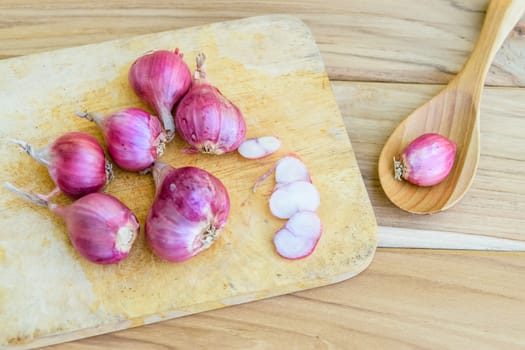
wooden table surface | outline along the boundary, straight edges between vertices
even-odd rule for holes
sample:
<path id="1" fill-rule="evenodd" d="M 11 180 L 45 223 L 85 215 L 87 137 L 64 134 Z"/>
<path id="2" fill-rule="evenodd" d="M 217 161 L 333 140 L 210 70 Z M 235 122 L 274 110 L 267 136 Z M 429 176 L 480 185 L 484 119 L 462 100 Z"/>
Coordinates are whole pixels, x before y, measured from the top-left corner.
<path id="1" fill-rule="evenodd" d="M 0 0 L 0 59 L 83 44 L 269 13 L 286 13 L 296 15 L 307 23 L 318 43 L 351 139 L 379 224 L 394 233 L 432 231 L 494 236 L 525 242 L 525 26 L 524 17 L 509 36 L 490 69 L 481 109 L 481 137 L 482 153 L 477 176 L 471 189 L 460 203 L 446 212 L 430 216 L 409 215 L 395 208 L 382 193 L 375 170 L 380 149 L 393 127 L 407 114 L 438 91 L 461 67 L 474 44 L 481 27 L 487 0 L 367 1 L 358 0 L 248 1 L 199 1 L 138 0 L 134 1 Z M 350 280 L 330 286 L 199 314 L 54 346 L 58 349 L 129 349 L 208 348 L 231 349 L 259 348 L 306 349 L 335 348 L 377 349 L 439 348 L 508 349 L 525 347 L 525 253 L 456 250 L 392 249 L 379 248 L 372 264 L 365 272 Z"/>

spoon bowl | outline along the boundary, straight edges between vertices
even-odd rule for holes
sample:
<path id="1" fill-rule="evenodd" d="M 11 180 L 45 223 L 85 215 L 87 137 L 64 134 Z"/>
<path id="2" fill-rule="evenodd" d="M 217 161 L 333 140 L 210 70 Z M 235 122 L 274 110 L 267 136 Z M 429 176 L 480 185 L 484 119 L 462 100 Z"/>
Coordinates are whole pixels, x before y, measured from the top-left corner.
<path id="1" fill-rule="evenodd" d="M 460 200 L 470 187 L 474 179 L 480 155 L 479 109 L 485 78 L 491 63 L 497 51 L 525 10 L 525 0 L 492 0 L 488 7 L 481 33 L 471 55 L 458 75 L 439 93 L 405 118 L 396 128 L 387 140 L 381 152 L 378 163 L 378 172 L 381 185 L 385 193 L 392 203 L 406 211 L 418 214 L 431 214 L 448 209 Z M 405 181 L 395 180 L 393 158 L 399 155 L 412 140 L 425 133 L 439 133 L 457 144 L 455 163 L 450 173 L 444 181 L 432 187 L 420 187 Z"/>

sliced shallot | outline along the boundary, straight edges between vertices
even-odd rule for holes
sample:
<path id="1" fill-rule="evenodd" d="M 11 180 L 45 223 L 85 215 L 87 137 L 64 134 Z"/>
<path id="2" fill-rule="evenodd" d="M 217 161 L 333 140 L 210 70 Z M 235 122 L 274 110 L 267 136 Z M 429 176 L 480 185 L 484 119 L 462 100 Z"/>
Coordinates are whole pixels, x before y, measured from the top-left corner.
<path id="1" fill-rule="evenodd" d="M 310 174 L 306 166 L 297 156 L 293 155 L 289 155 L 278 161 L 275 171 L 275 176 L 277 185 L 282 185 L 298 181 L 304 181 L 311 182 Z"/>
<path id="2" fill-rule="evenodd" d="M 320 204 L 320 195 L 317 189 L 313 184 L 308 170 L 306 166 L 296 154 L 290 154 L 280 160 L 265 174 L 256 182 L 254 188 L 274 171 L 276 181 L 273 192 L 269 200 L 270 210 L 275 217 L 289 220 L 275 233 L 273 242 L 278 254 L 287 259 L 299 259 L 307 257 L 313 252 L 322 233 L 322 226 L 321 221 L 316 212 Z"/>
<path id="3" fill-rule="evenodd" d="M 300 211 L 293 215 L 280 230 L 275 233 L 273 240 L 274 245 L 276 250 L 279 255 L 287 259 L 300 259 L 309 256 L 314 250 L 318 242 L 322 232 L 322 224 L 320 219 L 316 213 L 308 211 Z"/>
<path id="4" fill-rule="evenodd" d="M 316 188 L 312 183 L 304 181 L 296 181 L 278 187 L 272 194 L 269 201 L 270 209 L 273 215 L 279 218 L 284 219 L 290 218 L 296 213 L 300 211 L 310 211 L 314 212 L 318 209 L 320 202 L 320 195 Z"/>
<path id="5" fill-rule="evenodd" d="M 254 138 L 247 139 L 240 144 L 238 151 L 244 158 L 251 159 L 257 159 L 265 157 L 275 152 L 280 148 L 281 142 L 277 137 L 273 136 L 266 136 L 262 137 Z"/>
<path id="6" fill-rule="evenodd" d="M 275 171 L 276 187 L 277 189 L 280 186 L 285 185 L 289 183 L 297 181 L 301 181 L 312 182 L 309 172 L 305 164 L 301 161 L 297 155 L 293 154 L 290 154 L 280 159 L 271 169 L 270 169 L 257 180 L 253 188 L 253 192 L 255 192 L 258 185 L 268 177 Z"/>

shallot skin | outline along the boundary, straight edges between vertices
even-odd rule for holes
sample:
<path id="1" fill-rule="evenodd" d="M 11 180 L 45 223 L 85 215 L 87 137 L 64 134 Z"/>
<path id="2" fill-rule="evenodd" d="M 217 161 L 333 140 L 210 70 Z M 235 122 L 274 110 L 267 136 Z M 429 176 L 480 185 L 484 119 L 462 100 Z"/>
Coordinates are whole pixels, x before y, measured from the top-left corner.
<path id="1" fill-rule="evenodd" d="M 175 129 L 172 111 L 176 104 L 188 90 L 191 84 L 191 74 L 188 66 L 183 60 L 183 56 L 177 48 L 174 51 L 160 50 L 150 52 L 138 58 L 132 65 L 129 72 L 128 77 L 131 87 L 139 98 L 156 112 L 159 117 L 162 121 L 169 140 L 173 139 Z"/>
<path id="2" fill-rule="evenodd" d="M 53 204 L 49 205 L 49 209 L 65 221 L 71 241 L 76 250 L 86 259 L 97 264 L 111 264 L 119 262 L 127 257 L 138 233 L 140 225 L 134 214 L 122 203 L 114 197 L 103 193 L 91 193 L 79 199 L 69 206 L 58 206 Z"/>
<path id="3" fill-rule="evenodd" d="M 158 118 L 152 115 L 146 111 L 138 108 L 126 108 L 108 115 L 102 115 L 94 113 L 89 113 L 77 114 L 81 117 L 95 122 L 101 130 L 105 140 L 109 154 L 115 163 L 121 168 L 128 171 L 143 171 L 151 166 L 157 158 L 161 156 L 164 150 L 167 137 Z"/>
<path id="4" fill-rule="evenodd" d="M 428 133 L 420 136 L 412 141 L 405 149 L 398 158 L 394 158 L 394 175 L 397 181 L 402 178 L 415 185 L 425 187 L 437 185 L 447 177 L 451 170 L 454 164 L 456 151 L 456 144 L 438 133 Z"/>
<path id="5" fill-rule="evenodd" d="M 138 221 L 133 212 L 118 199 L 108 194 L 98 192 L 92 193 L 78 199 L 72 204 L 64 206 L 49 202 L 51 197 L 19 189 L 10 183 L 5 183 L 4 187 L 26 201 L 45 207 L 64 221 L 66 225 L 71 243 L 78 253 L 86 259 L 96 264 L 111 264 L 119 262 L 127 257 L 139 232 L 140 226 Z"/>
<path id="6" fill-rule="evenodd" d="M 61 192 L 73 198 L 78 198 L 90 193 L 96 192 L 102 190 L 113 178 L 112 167 L 110 162 L 106 158 L 103 150 L 97 139 L 90 135 L 82 132 L 71 132 L 64 134 L 48 145 L 40 149 L 36 150 L 29 144 L 22 141 L 12 140 L 34 159 L 46 166 L 53 181 Z"/>
<path id="7" fill-rule="evenodd" d="M 191 167 L 174 168 L 166 164 L 158 162 L 154 165 L 153 173 L 157 189 L 155 198 L 146 220 L 145 230 L 147 242 L 155 254 L 165 260 L 172 262 L 180 262 L 188 259 L 207 249 L 218 237 L 221 230 L 227 223 L 230 207 L 230 200 L 227 190 L 220 180 L 203 169 Z"/>
<path id="8" fill-rule="evenodd" d="M 56 182 L 59 188 L 64 192 L 76 197 L 101 190 L 106 184 L 107 179 L 106 174 L 106 160 L 102 148 L 95 138 L 87 134 L 76 132 L 64 134 L 53 143 L 50 154 L 59 156 L 52 156 L 52 162 L 53 166 L 49 168 L 50 175 Z M 89 148 L 95 151 L 88 154 L 76 151 L 83 148 Z M 93 169 L 93 171 L 86 171 L 87 168 Z"/>
<path id="9" fill-rule="evenodd" d="M 201 152 L 219 155 L 236 150 L 243 141 L 246 133 L 246 125 L 243 114 L 237 106 L 223 95 L 218 88 L 214 87 L 207 81 L 204 66 L 205 55 L 201 54 L 197 59 L 197 70 L 191 87 L 187 94 L 183 97 L 176 109 L 175 122 L 177 131 L 181 137 L 194 148 Z"/>

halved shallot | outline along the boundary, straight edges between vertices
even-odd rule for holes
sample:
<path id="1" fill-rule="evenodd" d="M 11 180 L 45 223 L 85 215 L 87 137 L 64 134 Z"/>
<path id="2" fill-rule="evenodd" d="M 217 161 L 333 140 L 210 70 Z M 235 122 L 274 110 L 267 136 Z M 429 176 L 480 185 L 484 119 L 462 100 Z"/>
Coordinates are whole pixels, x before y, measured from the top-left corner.
<path id="1" fill-rule="evenodd" d="M 252 138 L 247 139 L 240 144 L 238 151 L 243 158 L 252 159 L 257 159 L 262 158 L 271 154 L 275 152 L 280 148 L 281 142 L 277 137 L 273 136 L 262 136 L 264 137 Z"/>

